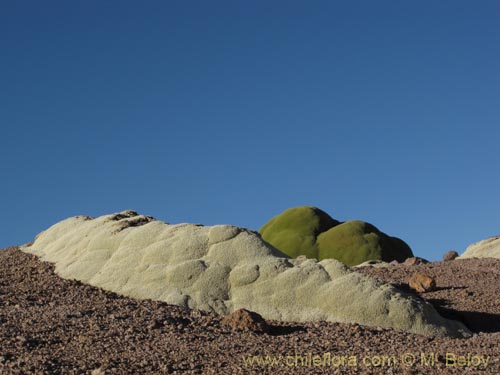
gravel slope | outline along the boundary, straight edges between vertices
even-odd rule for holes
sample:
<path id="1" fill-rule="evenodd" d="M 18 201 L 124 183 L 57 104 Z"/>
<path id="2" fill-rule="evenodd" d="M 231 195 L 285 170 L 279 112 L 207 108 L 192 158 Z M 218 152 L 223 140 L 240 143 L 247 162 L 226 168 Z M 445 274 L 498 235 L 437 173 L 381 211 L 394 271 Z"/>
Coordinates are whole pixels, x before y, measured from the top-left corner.
<path id="1" fill-rule="evenodd" d="M 407 283 L 412 273 L 421 273 L 436 279 L 436 291 L 418 294 L 423 298 L 431 302 L 443 316 L 461 320 L 474 332 L 500 332 L 500 260 L 492 258 L 483 258 L 481 259 L 457 259 L 447 262 L 433 262 L 425 264 L 410 266 L 402 264 L 385 268 L 366 267 L 359 269 L 362 273 L 370 275 L 397 286 L 404 290 L 409 290 Z"/>
<path id="2" fill-rule="evenodd" d="M 430 338 L 391 330 L 325 322 L 301 324 L 270 322 L 270 334 L 237 331 L 221 324 L 221 317 L 184 309 L 159 302 L 131 300 L 75 281 L 62 279 L 53 273 L 53 266 L 15 248 L 0 251 L 0 374 L 165 374 L 169 373 L 206 374 L 494 374 L 500 373 L 500 303 L 497 295 L 500 283 L 500 260 L 486 259 L 466 259 L 443 263 L 438 262 L 415 266 L 396 266 L 386 269 L 365 268 L 360 271 L 407 288 L 405 284 L 412 272 L 421 271 L 436 279 L 438 290 L 420 295 L 433 302 L 446 314 L 460 318 L 476 333 L 469 339 Z M 274 363 L 256 363 L 268 360 Z"/>

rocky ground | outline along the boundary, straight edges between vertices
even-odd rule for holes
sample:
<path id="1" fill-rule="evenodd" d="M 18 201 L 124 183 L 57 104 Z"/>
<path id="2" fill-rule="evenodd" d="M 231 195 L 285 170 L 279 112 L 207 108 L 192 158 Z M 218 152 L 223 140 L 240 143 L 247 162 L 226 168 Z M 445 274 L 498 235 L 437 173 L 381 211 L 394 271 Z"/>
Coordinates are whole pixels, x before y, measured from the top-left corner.
<path id="1" fill-rule="evenodd" d="M 74 281 L 61 279 L 54 273 L 53 266 L 15 248 L 0 251 L 0 374 L 212 374 L 465 374 L 500 374 L 500 300 L 498 293 L 500 282 L 500 260 L 486 259 L 467 259 L 410 266 L 397 265 L 386 268 L 365 268 L 358 270 L 408 290 L 407 281 L 413 273 L 420 272 L 432 277 L 436 283 L 436 290 L 419 294 L 436 306 L 443 314 L 464 321 L 475 334 L 469 339 L 455 339 L 424 337 L 388 329 L 336 323 L 291 323 L 267 322 L 268 328 L 258 322 L 254 326 L 266 332 L 243 331 L 233 327 L 220 317 L 148 300 L 142 301 L 133 300 Z"/>

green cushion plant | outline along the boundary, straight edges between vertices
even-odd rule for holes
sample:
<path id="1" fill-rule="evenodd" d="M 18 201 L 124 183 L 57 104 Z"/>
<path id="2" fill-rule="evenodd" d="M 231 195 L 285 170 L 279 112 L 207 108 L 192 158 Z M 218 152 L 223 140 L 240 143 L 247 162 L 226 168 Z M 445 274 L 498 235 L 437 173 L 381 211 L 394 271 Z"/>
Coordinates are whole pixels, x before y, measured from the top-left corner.
<path id="1" fill-rule="evenodd" d="M 413 256 L 411 249 L 405 242 L 395 237 L 391 237 L 380 231 L 374 226 L 366 222 L 355 220 L 341 223 L 331 217 L 323 211 L 315 207 L 303 206 L 288 209 L 268 222 L 259 230 L 263 239 L 284 253 L 293 258 L 303 254 L 309 258 L 315 258 L 319 260 L 333 258 L 351 266 L 359 264 L 369 260 L 380 260 L 389 262 L 393 260 L 402 261 Z"/>

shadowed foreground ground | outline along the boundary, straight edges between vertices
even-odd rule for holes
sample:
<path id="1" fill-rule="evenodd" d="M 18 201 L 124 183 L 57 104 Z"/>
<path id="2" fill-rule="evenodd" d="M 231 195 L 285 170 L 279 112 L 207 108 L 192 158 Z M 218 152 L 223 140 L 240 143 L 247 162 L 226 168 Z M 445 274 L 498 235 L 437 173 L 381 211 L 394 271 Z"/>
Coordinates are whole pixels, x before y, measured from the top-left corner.
<path id="1" fill-rule="evenodd" d="M 164 373 L 209 374 L 369 374 L 500 374 L 500 300 L 497 295 L 500 284 L 500 259 L 458 260 L 444 263 L 438 262 L 415 266 L 395 266 L 388 269 L 366 268 L 360 271 L 406 288 L 406 280 L 415 271 L 425 272 L 436 279 L 438 290 L 420 295 L 435 304 L 443 314 L 463 320 L 475 334 L 469 339 L 428 338 L 387 329 L 324 322 L 301 324 L 272 322 L 270 335 L 236 331 L 222 325 L 219 316 L 186 310 L 160 302 L 131 300 L 75 281 L 60 279 L 53 271 L 53 266 L 14 248 L 0 251 L 0 374 L 160 374 Z"/>

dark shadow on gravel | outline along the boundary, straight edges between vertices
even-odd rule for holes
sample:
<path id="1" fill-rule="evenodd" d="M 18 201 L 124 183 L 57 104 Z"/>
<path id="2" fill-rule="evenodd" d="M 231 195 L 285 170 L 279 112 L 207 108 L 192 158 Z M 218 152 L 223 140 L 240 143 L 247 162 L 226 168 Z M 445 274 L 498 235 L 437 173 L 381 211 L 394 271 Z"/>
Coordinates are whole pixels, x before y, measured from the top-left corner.
<path id="1" fill-rule="evenodd" d="M 476 333 L 480 332 L 493 333 L 500 332 L 500 314 L 495 314 L 473 311 L 461 311 L 453 309 L 447 307 L 448 301 L 441 299 L 428 299 L 427 301 L 433 305 L 440 315 L 446 318 L 460 321 L 466 325 L 472 332 Z"/>
<path id="2" fill-rule="evenodd" d="M 392 283 L 388 283 L 397 289 L 405 293 L 410 294 L 420 299 L 425 300 L 424 298 L 419 295 L 416 291 L 410 288 L 408 283 L 400 283 L 390 282 Z"/>
<path id="3" fill-rule="evenodd" d="M 391 285 L 404 292 L 412 295 L 424 301 L 431 303 L 439 314 L 445 318 L 459 321 L 466 325 L 469 330 L 475 333 L 481 332 L 490 333 L 500 332 L 500 314 L 496 314 L 473 311 L 462 311 L 450 308 L 449 307 L 449 301 L 442 299 L 425 298 L 410 288 L 408 284 L 404 283 L 391 283 Z M 442 290 L 449 290 L 468 289 L 464 286 L 458 287 L 445 287 L 437 288 L 433 291 Z"/>
<path id="4" fill-rule="evenodd" d="M 306 332 L 306 331 L 305 327 L 299 326 L 269 326 L 269 329 L 268 334 L 271 336 L 279 336 L 288 335 L 297 332 Z"/>
<path id="5" fill-rule="evenodd" d="M 419 294 L 410 288 L 408 284 L 406 283 L 390 283 L 391 285 L 404 292 L 412 294 L 419 296 Z M 458 290 L 467 289 L 467 287 L 465 286 L 456 286 L 452 287 L 437 287 L 432 290 L 433 292 L 437 291 L 448 290 Z"/>

